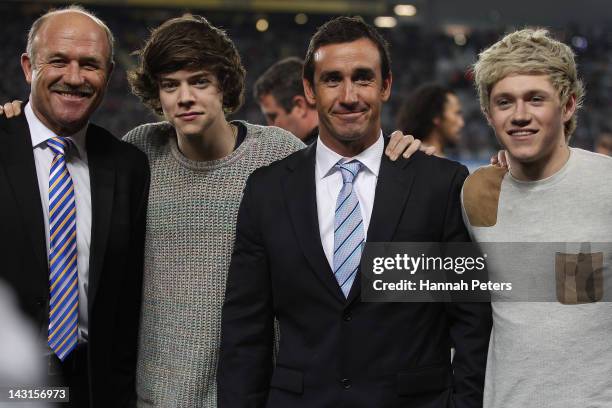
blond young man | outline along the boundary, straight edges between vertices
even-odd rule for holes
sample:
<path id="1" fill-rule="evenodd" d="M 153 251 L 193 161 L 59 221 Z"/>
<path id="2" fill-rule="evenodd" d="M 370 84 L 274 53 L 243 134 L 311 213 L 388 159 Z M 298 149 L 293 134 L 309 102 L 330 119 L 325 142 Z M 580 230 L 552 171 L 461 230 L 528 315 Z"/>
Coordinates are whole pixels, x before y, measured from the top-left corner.
<path id="1" fill-rule="evenodd" d="M 481 53 L 474 69 L 481 107 L 498 140 L 506 151 L 509 169 L 486 167 L 478 170 L 465 181 L 462 194 L 464 220 L 473 239 L 480 242 L 562 242 L 567 243 L 610 242 L 612 235 L 612 212 L 609 204 L 612 197 L 612 183 L 607 175 L 612 173 L 612 158 L 567 146 L 576 125 L 576 111 L 580 107 L 584 93 L 571 49 L 566 45 L 551 38 L 545 29 L 525 29 L 511 33 Z M 484 401 L 484 407 L 607 407 L 612 399 L 612 356 L 609 337 L 612 330 L 612 308 L 609 303 L 563 304 L 556 302 L 493 302 L 494 323 L 488 357 Z M 523 262 L 526 270 L 541 261 L 538 256 L 516 256 L 516 262 Z"/>

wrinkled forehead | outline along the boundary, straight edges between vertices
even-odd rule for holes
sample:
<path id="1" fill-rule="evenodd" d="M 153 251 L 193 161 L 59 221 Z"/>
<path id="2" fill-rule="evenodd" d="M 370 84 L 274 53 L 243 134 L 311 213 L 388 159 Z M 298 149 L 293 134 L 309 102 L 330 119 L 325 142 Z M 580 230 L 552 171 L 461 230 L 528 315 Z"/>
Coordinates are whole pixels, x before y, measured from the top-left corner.
<path id="1" fill-rule="evenodd" d="M 362 38 L 351 42 L 328 44 L 320 46 L 313 54 L 314 65 L 316 73 L 333 71 L 349 73 L 359 69 L 364 70 L 371 70 L 381 73 L 381 60 L 379 51 L 375 44 L 370 40 L 366 38 Z"/>
<path id="2" fill-rule="evenodd" d="M 34 45 L 37 47 L 52 47 L 56 46 L 73 47 L 81 47 L 88 48 L 95 52 L 103 53 L 105 58 L 109 57 L 112 50 L 111 40 L 108 35 L 104 26 L 97 21 L 86 14 L 74 11 L 66 11 L 51 15 L 46 18 L 34 39 Z"/>

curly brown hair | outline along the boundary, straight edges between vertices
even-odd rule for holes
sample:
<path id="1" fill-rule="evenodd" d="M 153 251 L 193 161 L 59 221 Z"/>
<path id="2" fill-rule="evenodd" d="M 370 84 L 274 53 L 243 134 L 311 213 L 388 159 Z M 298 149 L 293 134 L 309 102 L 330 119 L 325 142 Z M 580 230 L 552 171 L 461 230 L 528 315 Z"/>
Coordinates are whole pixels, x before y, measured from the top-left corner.
<path id="1" fill-rule="evenodd" d="M 139 63 L 135 69 L 128 71 L 128 79 L 133 93 L 147 106 L 160 115 L 163 114 L 159 97 L 159 79 L 161 75 L 183 70 L 195 70 L 204 69 L 213 73 L 216 77 L 223 96 L 223 107 L 226 114 L 235 113 L 243 103 L 245 72 L 236 46 L 224 31 L 211 25 L 203 16 L 187 15 L 169 20 L 153 30 L 142 48 L 135 53 L 139 56 Z"/>

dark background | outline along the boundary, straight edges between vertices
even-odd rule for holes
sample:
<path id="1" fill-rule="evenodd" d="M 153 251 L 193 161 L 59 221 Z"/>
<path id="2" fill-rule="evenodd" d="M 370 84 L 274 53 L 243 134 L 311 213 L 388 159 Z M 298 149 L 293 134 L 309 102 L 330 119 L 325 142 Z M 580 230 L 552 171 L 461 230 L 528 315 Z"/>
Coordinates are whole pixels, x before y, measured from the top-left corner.
<path id="1" fill-rule="evenodd" d="M 138 124 L 159 120 L 130 93 L 125 72 L 137 61 L 131 53 L 141 46 L 149 30 L 167 19 L 188 12 L 205 16 L 213 24 L 226 30 L 237 45 L 248 73 L 244 106 L 232 117 L 263 124 L 264 119 L 252 97 L 252 86 L 256 78 L 270 65 L 280 58 L 296 55 L 303 58 L 309 39 L 319 25 L 336 15 L 360 15 L 372 23 L 377 16 L 396 16 L 396 27 L 379 29 L 391 44 L 394 80 L 391 101 L 385 106 L 383 124 L 386 133 L 395 128 L 395 116 L 403 98 L 420 83 L 435 80 L 451 86 L 458 94 L 463 104 L 466 122 L 461 142 L 453 155 L 465 161 L 483 161 L 498 148 L 494 135 L 481 114 L 469 70 L 481 50 L 494 42 L 506 32 L 527 26 L 547 26 L 557 38 L 571 45 L 577 55 L 579 70 L 587 91 L 584 108 L 579 114 L 578 128 L 572 139 L 572 145 L 591 150 L 598 133 L 612 126 L 612 2 L 600 0 L 580 0 L 542 1 L 426 0 L 406 2 L 415 5 L 418 13 L 412 17 L 397 17 L 393 11 L 397 1 L 278 0 L 174 1 L 172 7 L 167 6 L 168 2 L 156 0 L 127 0 L 121 1 L 86 1 L 80 3 L 93 11 L 109 25 L 116 38 L 116 68 L 110 83 L 108 93 L 94 120 L 120 136 Z M 0 59 L 3 73 L 0 83 L 0 101 L 27 98 L 27 88 L 19 62 L 20 55 L 25 49 L 27 31 L 32 22 L 49 8 L 69 4 L 65 2 L 2 1 L 0 5 Z M 256 31 L 256 21 L 263 18 L 270 23 L 266 32 Z M 307 15 L 307 23 L 298 24 L 295 20 L 297 12 Z"/>

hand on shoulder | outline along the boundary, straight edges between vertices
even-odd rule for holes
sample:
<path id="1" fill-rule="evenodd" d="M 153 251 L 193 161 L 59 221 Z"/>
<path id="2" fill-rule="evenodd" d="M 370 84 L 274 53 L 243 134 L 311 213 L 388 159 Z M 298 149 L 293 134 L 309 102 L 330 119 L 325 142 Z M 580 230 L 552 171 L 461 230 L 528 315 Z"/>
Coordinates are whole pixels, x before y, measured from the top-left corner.
<path id="1" fill-rule="evenodd" d="M 436 151 L 435 147 L 424 144 L 420 140 L 415 138 L 411 135 L 404 135 L 400 130 L 396 130 L 391 134 L 389 142 L 385 151 L 390 160 L 394 161 L 398 159 L 400 155 L 407 159 L 413 155 L 418 150 L 422 151 L 428 155 L 433 155 Z"/>
<path id="2" fill-rule="evenodd" d="M 19 100 L 13 100 L 15 101 L 5 103 L 4 105 L 0 105 L 0 116 L 4 115 L 9 119 L 20 115 L 22 111 L 21 107 L 23 102 Z"/>

